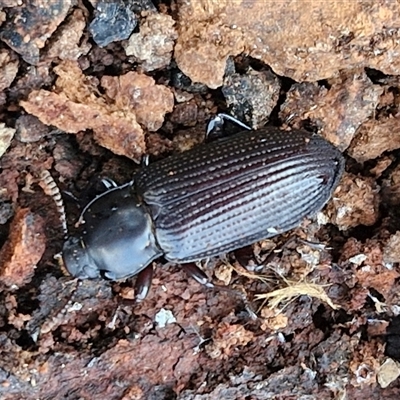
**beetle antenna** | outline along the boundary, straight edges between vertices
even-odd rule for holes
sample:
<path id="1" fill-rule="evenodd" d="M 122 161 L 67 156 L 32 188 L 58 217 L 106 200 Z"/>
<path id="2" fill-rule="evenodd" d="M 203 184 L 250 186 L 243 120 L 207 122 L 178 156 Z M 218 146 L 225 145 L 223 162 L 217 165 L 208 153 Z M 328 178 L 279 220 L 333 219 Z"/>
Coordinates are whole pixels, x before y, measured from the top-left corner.
<path id="1" fill-rule="evenodd" d="M 56 205 L 57 211 L 58 211 L 64 235 L 64 239 L 68 237 L 68 231 L 67 222 L 64 203 L 62 197 L 60 190 L 57 184 L 52 176 L 48 170 L 42 170 L 40 174 L 40 178 L 39 185 L 43 190 L 45 194 L 53 198 Z"/>

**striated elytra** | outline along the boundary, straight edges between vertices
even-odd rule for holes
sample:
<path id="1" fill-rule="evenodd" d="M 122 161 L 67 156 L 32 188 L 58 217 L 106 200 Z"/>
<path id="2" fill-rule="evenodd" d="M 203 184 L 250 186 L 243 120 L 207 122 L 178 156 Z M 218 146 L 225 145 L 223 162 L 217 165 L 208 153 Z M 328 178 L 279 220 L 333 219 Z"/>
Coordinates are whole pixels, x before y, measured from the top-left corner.
<path id="1" fill-rule="evenodd" d="M 344 169 L 344 159 L 338 149 L 321 137 L 302 130 L 285 132 L 273 127 L 267 127 L 257 131 L 243 132 L 221 140 L 202 145 L 152 164 L 141 169 L 130 183 L 110 190 L 98 197 L 86 207 L 81 217 L 82 223 L 78 236 L 69 238 L 64 245 L 63 256 L 65 266 L 72 275 L 79 278 L 96 278 L 101 274 L 114 280 L 126 278 L 137 274 L 158 257 L 164 256 L 167 260 L 184 263 L 222 254 L 289 230 L 299 225 L 304 218 L 314 215 L 327 203 L 339 181 Z"/>

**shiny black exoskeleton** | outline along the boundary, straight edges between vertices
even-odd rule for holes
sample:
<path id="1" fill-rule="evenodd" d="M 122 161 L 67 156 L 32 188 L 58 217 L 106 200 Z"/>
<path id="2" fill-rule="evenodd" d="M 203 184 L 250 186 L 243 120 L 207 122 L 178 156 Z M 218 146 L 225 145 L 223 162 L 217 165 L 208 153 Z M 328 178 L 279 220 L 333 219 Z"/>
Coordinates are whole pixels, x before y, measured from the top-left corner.
<path id="1" fill-rule="evenodd" d="M 70 237 L 64 245 L 63 258 L 68 271 L 74 276 L 81 278 L 99 278 L 100 271 L 104 271 L 105 277 L 114 280 L 134 275 L 145 267 L 154 259 L 163 254 L 162 250 L 158 249 L 153 232 L 152 220 L 146 208 L 141 202 L 134 191 L 133 182 L 119 187 L 113 188 L 99 196 L 86 207 L 82 215 L 82 225 L 83 229 L 80 237 Z"/>
<path id="2" fill-rule="evenodd" d="M 81 231 L 78 236 L 68 239 L 64 245 L 63 256 L 65 266 L 72 275 L 79 278 L 96 278 L 102 274 L 113 280 L 126 278 L 137 274 L 158 257 L 162 255 L 168 260 L 185 263 L 225 253 L 289 230 L 299 225 L 304 218 L 315 214 L 326 204 L 338 183 L 344 169 L 343 155 L 331 144 L 321 137 L 304 131 L 283 132 L 271 126 L 257 131 L 243 132 L 221 140 L 199 146 L 186 152 L 178 154 L 142 168 L 129 184 L 109 190 L 90 203 L 81 215 Z"/>

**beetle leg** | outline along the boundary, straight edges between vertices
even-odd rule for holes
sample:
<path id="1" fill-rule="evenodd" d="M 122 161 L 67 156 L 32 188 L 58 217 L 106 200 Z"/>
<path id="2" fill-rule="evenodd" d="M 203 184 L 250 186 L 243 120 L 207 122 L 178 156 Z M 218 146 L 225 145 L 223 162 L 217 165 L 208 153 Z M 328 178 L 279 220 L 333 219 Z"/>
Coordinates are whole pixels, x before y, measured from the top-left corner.
<path id="1" fill-rule="evenodd" d="M 148 166 L 150 162 L 149 157 L 149 156 L 150 155 L 146 154 L 144 155 L 143 155 L 141 159 L 141 163 L 140 163 L 142 168 Z"/>
<path id="2" fill-rule="evenodd" d="M 208 122 L 206 133 L 206 137 L 217 134 L 223 130 L 223 128 L 225 121 L 229 121 L 234 123 L 247 130 L 251 130 L 251 127 L 250 127 L 239 120 L 227 114 L 223 113 L 219 113 Z"/>
<path id="3" fill-rule="evenodd" d="M 138 274 L 137 279 L 135 285 L 135 299 L 137 303 L 139 303 L 144 300 L 147 296 L 149 292 L 152 283 L 153 273 L 153 266 L 154 265 L 150 264 Z"/>
<path id="4" fill-rule="evenodd" d="M 221 132 L 223 128 L 224 123 L 223 118 L 220 117 L 220 114 L 218 114 L 212 118 L 207 125 L 206 134 L 206 138 L 207 138 L 211 135 L 216 133 L 217 132 Z"/>
<path id="5" fill-rule="evenodd" d="M 214 284 L 210 282 L 206 274 L 198 267 L 193 263 L 189 263 L 185 264 L 182 264 L 182 267 L 188 275 L 194 279 L 199 283 L 209 288 L 214 288 L 215 286 Z"/>
<path id="6" fill-rule="evenodd" d="M 117 183 L 110 178 L 103 178 L 102 177 L 101 182 L 104 186 L 106 189 L 106 191 L 110 190 L 110 189 L 118 187 Z"/>
<path id="7" fill-rule="evenodd" d="M 252 130 L 252 128 L 246 124 L 234 117 L 228 114 L 222 113 L 218 113 L 219 117 L 222 118 L 223 121 L 227 120 L 232 122 L 243 128 L 247 130 Z"/>

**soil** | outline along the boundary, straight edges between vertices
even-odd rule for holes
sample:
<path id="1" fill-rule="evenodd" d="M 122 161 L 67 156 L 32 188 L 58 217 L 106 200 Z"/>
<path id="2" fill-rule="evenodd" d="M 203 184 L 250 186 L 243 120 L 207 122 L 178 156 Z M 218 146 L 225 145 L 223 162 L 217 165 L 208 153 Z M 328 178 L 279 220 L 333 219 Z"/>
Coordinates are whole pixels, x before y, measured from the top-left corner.
<path id="1" fill-rule="evenodd" d="M 399 5 L 389 0 L 322 3 L 305 0 L 295 2 L 206 0 L 136 1 L 69 0 L 54 2 L 39 0 L 0 0 L 0 397 L 5 400 L 34 399 L 242 399 L 306 400 L 317 399 L 398 399 L 400 395 L 400 229 L 400 110 Z M 122 184 L 131 180 L 145 156 L 152 162 L 203 143 L 209 119 L 220 112 L 230 114 L 257 130 L 268 124 L 286 130 L 305 129 L 325 137 L 346 155 L 346 172 L 326 208 L 294 230 L 218 258 L 202 261 L 201 266 L 216 288 L 206 288 L 187 275 L 182 267 L 157 258 L 151 291 L 143 303 L 134 302 L 136 276 L 120 283 L 102 279 L 82 281 L 67 275 L 59 260 L 67 229 L 73 234 L 82 207 L 100 191 L 103 177 Z M 226 134 L 235 127 L 227 123 Z"/>

